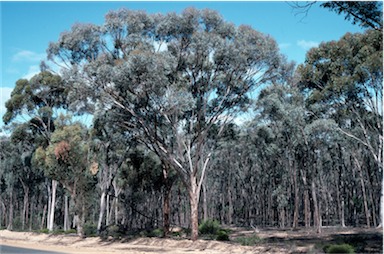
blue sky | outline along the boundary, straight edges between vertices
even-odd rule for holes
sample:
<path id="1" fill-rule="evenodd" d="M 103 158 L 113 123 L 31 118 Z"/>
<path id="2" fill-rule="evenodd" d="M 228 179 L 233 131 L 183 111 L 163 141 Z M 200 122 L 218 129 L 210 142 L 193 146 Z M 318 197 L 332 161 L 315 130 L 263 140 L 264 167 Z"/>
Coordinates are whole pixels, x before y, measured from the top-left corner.
<path id="1" fill-rule="evenodd" d="M 296 15 L 287 2 L 172 2 L 167 2 L 0 2 L 1 18 L 1 40 L 0 44 L 1 66 L 0 105 L 0 117 L 5 113 L 4 103 L 8 99 L 16 81 L 21 78 L 29 78 L 38 72 L 40 61 L 46 57 L 45 51 L 48 46 L 49 42 L 57 40 L 61 32 L 68 30 L 75 23 L 88 23 L 103 24 L 104 16 L 109 10 L 123 8 L 144 10 L 150 13 L 180 12 L 187 7 L 193 6 L 197 8 L 208 8 L 218 10 L 225 20 L 232 22 L 236 25 L 244 24 L 251 25 L 254 29 L 272 36 L 278 43 L 282 52 L 289 59 L 301 64 L 304 60 L 306 51 L 311 47 L 316 46 L 323 41 L 337 40 L 347 32 L 361 32 L 362 30 L 335 13 L 319 7 L 319 3 L 313 6 L 306 17 L 302 15 Z"/>

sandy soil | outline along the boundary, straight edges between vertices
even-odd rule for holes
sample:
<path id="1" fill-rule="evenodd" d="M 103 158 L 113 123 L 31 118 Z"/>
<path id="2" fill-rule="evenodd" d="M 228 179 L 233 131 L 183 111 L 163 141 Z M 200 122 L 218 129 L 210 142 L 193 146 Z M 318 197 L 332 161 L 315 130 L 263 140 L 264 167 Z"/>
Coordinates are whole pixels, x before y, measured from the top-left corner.
<path id="1" fill-rule="evenodd" d="M 230 244 L 217 241 L 211 241 L 199 240 L 195 242 L 188 240 L 163 239 L 159 238 L 139 238 L 127 241 L 123 240 L 115 241 L 102 240 L 97 237 L 81 238 L 76 236 L 60 235 L 53 235 L 22 232 L 14 232 L 6 230 L 1 230 L 0 235 L 1 243 L 17 247 L 37 249 L 52 251 L 57 251 L 74 254 L 81 253 L 92 253 L 96 254 L 101 253 L 107 254 L 126 253 L 132 254 L 159 253 L 173 253 L 177 254 L 186 253 L 211 253 L 215 254 L 224 253 L 255 253 L 257 248 Z"/>
<path id="2" fill-rule="evenodd" d="M 17 247 L 41 249 L 43 250 L 64 252 L 73 254 L 90 253 L 96 254 L 101 253 L 105 254 L 120 253 L 138 254 L 169 253 L 179 254 L 184 253 L 205 253 L 220 254 L 229 253 L 233 254 L 268 253 L 317 253 L 322 251 L 317 246 L 322 243 L 334 241 L 334 236 L 351 237 L 362 234 L 378 236 L 379 242 L 376 237 L 373 243 L 382 247 L 382 229 L 344 229 L 324 228 L 322 233 L 319 235 L 310 230 L 298 230 L 300 231 L 267 229 L 262 230 L 256 234 L 263 241 L 254 246 L 243 246 L 232 240 L 238 237 L 247 237 L 255 234 L 254 231 L 249 231 L 239 228 L 234 228 L 232 233 L 230 242 L 224 242 L 209 240 L 200 240 L 193 242 L 189 240 L 183 239 L 143 238 L 112 240 L 103 240 L 97 237 L 82 238 L 72 235 L 54 235 L 23 232 L 13 232 L 6 230 L 0 231 L 0 235 L 1 243 Z"/>

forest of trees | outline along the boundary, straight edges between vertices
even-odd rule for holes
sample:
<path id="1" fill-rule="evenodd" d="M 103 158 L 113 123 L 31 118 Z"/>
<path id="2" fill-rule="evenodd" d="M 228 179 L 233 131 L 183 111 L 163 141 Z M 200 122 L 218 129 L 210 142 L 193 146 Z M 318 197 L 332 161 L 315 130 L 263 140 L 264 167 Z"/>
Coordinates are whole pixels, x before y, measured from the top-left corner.
<path id="1" fill-rule="evenodd" d="M 305 62 L 297 66 L 282 56 L 274 39 L 245 25 L 236 26 L 226 21 L 215 11 L 189 8 L 178 14 L 151 14 L 123 9 L 107 13 L 104 25 L 76 24 L 48 46 L 48 61 L 61 67 L 57 73 L 43 62 L 40 73 L 29 80 L 19 79 L 6 105 L 7 113 L 2 117 L 9 135 L 0 137 L 0 227 L 12 230 L 75 229 L 83 235 L 85 225 L 94 225 L 99 232 L 111 225 L 117 225 L 129 231 L 161 227 L 166 236 L 172 226 L 190 228 L 192 240 L 198 239 L 198 223 L 212 218 L 223 224 L 247 227 L 272 227 L 287 228 L 312 227 L 320 232 L 322 226 L 379 226 L 382 222 L 383 138 L 382 99 L 383 81 L 382 14 L 362 12 L 362 6 L 351 6 L 364 14 L 353 20 L 367 29 L 361 33 L 347 33 L 337 41 L 324 42 L 307 52 Z M 346 12 L 344 6 L 331 5 L 325 7 L 340 13 Z M 364 21 L 364 15 L 371 15 L 370 24 Z"/>

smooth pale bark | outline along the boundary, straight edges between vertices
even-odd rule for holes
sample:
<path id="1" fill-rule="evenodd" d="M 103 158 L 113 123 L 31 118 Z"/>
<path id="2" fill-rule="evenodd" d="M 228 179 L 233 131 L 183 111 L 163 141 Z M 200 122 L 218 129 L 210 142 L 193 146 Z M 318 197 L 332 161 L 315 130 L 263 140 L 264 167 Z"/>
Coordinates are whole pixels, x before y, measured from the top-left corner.
<path id="1" fill-rule="evenodd" d="M 117 196 L 114 201 L 115 205 L 114 209 L 115 211 L 115 224 L 116 226 L 119 222 L 118 219 L 119 221 L 118 213 L 119 209 L 118 211 L 119 201 L 119 196 Z"/>
<path id="2" fill-rule="evenodd" d="M 50 210 L 51 212 L 52 204 L 51 206 L 52 200 L 52 195 L 51 188 L 49 184 L 47 184 L 48 199 L 47 203 L 48 201 L 48 207 L 46 223 L 47 226 L 46 227 L 48 230 L 50 227 L 50 221 L 49 217 L 51 213 Z M 45 219 L 44 220 L 45 222 Z"/>
<path id="3" fill-rule="evenodd" d="M 10 201 L 9 216 L 7 228 L 7 230 L 12 230 L 13 228 L 13 212 L 14 208 L 13 199 L 13 192 L 14 191 L 10 192 Z"/>
<path id="4" fill-rule="evenodd" d="M 357 167 L 357 170 L 359 175 L 360 181 L 363 197 L 364 208 L 365 212 L 366 222 L 367 227 L 370 227 L 370 216 L 367 199 L 366 190 L 363 176 L 362 171 L 362 169 L 360 163 L 356 157 L 354 156 L 355 163 Z"/>
<path id="5" fill-rule="evenodd" d="M 344 197 L 342 197 L 340 193 L 339 186 L 336 181 L 336 195 L 338 206 L 338 211 L 340 222 L 341 227 L 345 227 L 345 222 L 344 209 Z"/>
<path id="6" fill-rule="evenodd" d="M 110 223 L 110 196 L 111 195 L 107 194 L 106 203 L 106 225 L 107 227 Z"/>
<path id="7" fill-rule="evenodd" d="M 100 206 L 98 222 L 97 227 L 97 231 L 100 233 L 101 228 L 103 219 L 104 218 L 104 214 L 106 207 L 106 192 L 104 189 L 101 194 L 100 201 Z"/>
<path id="8" fill-rule="evenodd" d="M 51 208 L 49 212 L 50 212 L 48 216 L 49 223 L 48 224 L 48 229 L 50 232 L 53 231 L 54 221 L 54 217 L 56 201 L 56 193 L 58 182 L 56 180 L 52 180 L 52 189 Z"/>

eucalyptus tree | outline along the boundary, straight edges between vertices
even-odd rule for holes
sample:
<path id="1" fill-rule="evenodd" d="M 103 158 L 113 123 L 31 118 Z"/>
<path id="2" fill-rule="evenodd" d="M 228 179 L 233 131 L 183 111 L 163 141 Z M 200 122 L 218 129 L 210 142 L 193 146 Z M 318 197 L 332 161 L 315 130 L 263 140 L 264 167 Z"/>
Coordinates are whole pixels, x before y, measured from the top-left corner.
<path id="1" fill-rule="evenodd" d="M 119 120 L 119 124 L 126 129 L 134 131 L 144 144 L 153 151 L 165 162 L 177 171 L 189 193 L 191 212 L 192 240 L 196 240 L 198 235 L 198 206 L 201 188 L 212 152 L 206 143 L 207 134 L 214 124 L 221 122 L 240 111 L 247 104 L 249 92 L 258 85 L 267 83 L 279 77 L 278 71 L 282 61 L 276 42 L 271 38 L 245 25 L 237 27 L 227 22 L 215 11 L 190 8 L 179 14 L 147 14 L 141 11 L 131 11 L 124 9 L 108 12 L 104 25 L 82 24 L 75 24 L 70 31 L 63 32 L 56 43 L 51 43 L 47 51 L 50 60 L 63 62 L 66 66 L 66 79 L 72 86 L 91 91 L 92 98 L 98 99 L 101 105 L 110 105 L 110 110 Z"/>
<path id="2" fill-rule="evenodd" d="M 382 14 L 383 7 L 381 1 L 327 1 L 321 3 L 320 6 L 321 7 L 337 13 L 339 15 L 344 15 L 345 20 L 351 21 L 354 25 L 356 24 L 364 28 L 370 29 L 374 29 L 382 32 L 383 28 L 383 12 Z M 300 2 L 294 2 L 289 4 L 300 13 L 307 14 L 312 6 L 316 4 L 316 1 L 304 1 Z"/>
<path id="3" fill-rule="evenodd" d="M 70 124 L 62 124 L 57 123 L 57 129 L 53 133 L 51 139 L 51 143 L 47 148 L 39 147 L 37 150 L 34 158 L 37 164 L 44 166 L 46 175 L 62 184 L 65 189 L 69 191 L 72 200 L 74 204 L 74 212 L 77 231 L 78 235 L 83 235 L 83 226 L 85 222 L 85 207 L 87 200 L 87 195 L 93 188 L 95 183 L 91 163 L 88 157 L 89 146 L 86 142 L 88 141 L 88 131 L 85 127 L 78 123 Z"/>
<path id="4" fill-rule="evenodd" d="M 49 146 L 52 132 L 55 131 L 54 120 L 57 116 L 60 109 L 65 109 L 67 106 L 66 100 L 68 92 L 64 85 L 60 76 L 53 74 L 47 70 L 43 70 L 29 80 L 25 79 L 19 79 L 16 83 L 15 87 L 11 94 L 11 98 L 4 104 L 7 110 L 3 118 L 4 123 L 8 124 L 12 122 L 21 122 L 28 126 L 23 129 L 30 129 L 38 142 L 35 147 L 40 145 L 44 147 Z M 47 226 L 49 230 L 53 231 L 53 226 L 55 206 L 55 199 L 57 184 L 56 180 L 52 180 L 52 191 L 48 190 L 52 195 L 51 202 L 49 205 L 49 216 L 47 222 Z"/>
<path id="5" fill-rule="evenodd" d="M 106 199 L 109 200 L 107 197 L 113 182 L 118 173 L 118 170 L 127 158 L 129 150 L 130 150 L 132 141 L 124 133 L 120 133 L 119 130 L 113 127 L 113 120 L 108 122 L 108 114 L 106 112 L 97 114 L 94 118 L 93 129 L 91 130 L 92 136 L 90 142 L 93 160 L 97 163 L 97 167 L 98 185 L 101 191 L 100 200 L 100 208 L 97 229 L 99 233 L 103 224 L 106 206 Z"/>
<path id="6" fill-rule="evenodd" d="M 346 136 L 365 146 L 376 163 L 375 167 L 377 174 L 382 175 L 383 152 L 382 99 L 383 82 L 382 61 L 382 31 L 369 30 L 361 34 L 346 34 L 340 40 L 323 43 L 317 48 L 311 49 L 306 56 L 306 62 L 297 68 L 301 76 L 299 84 L 300 89 L 308 95 L 307 102 L 312 111 L 319 116 L 334 119 L 338 125 L 338 130 Z"/>

